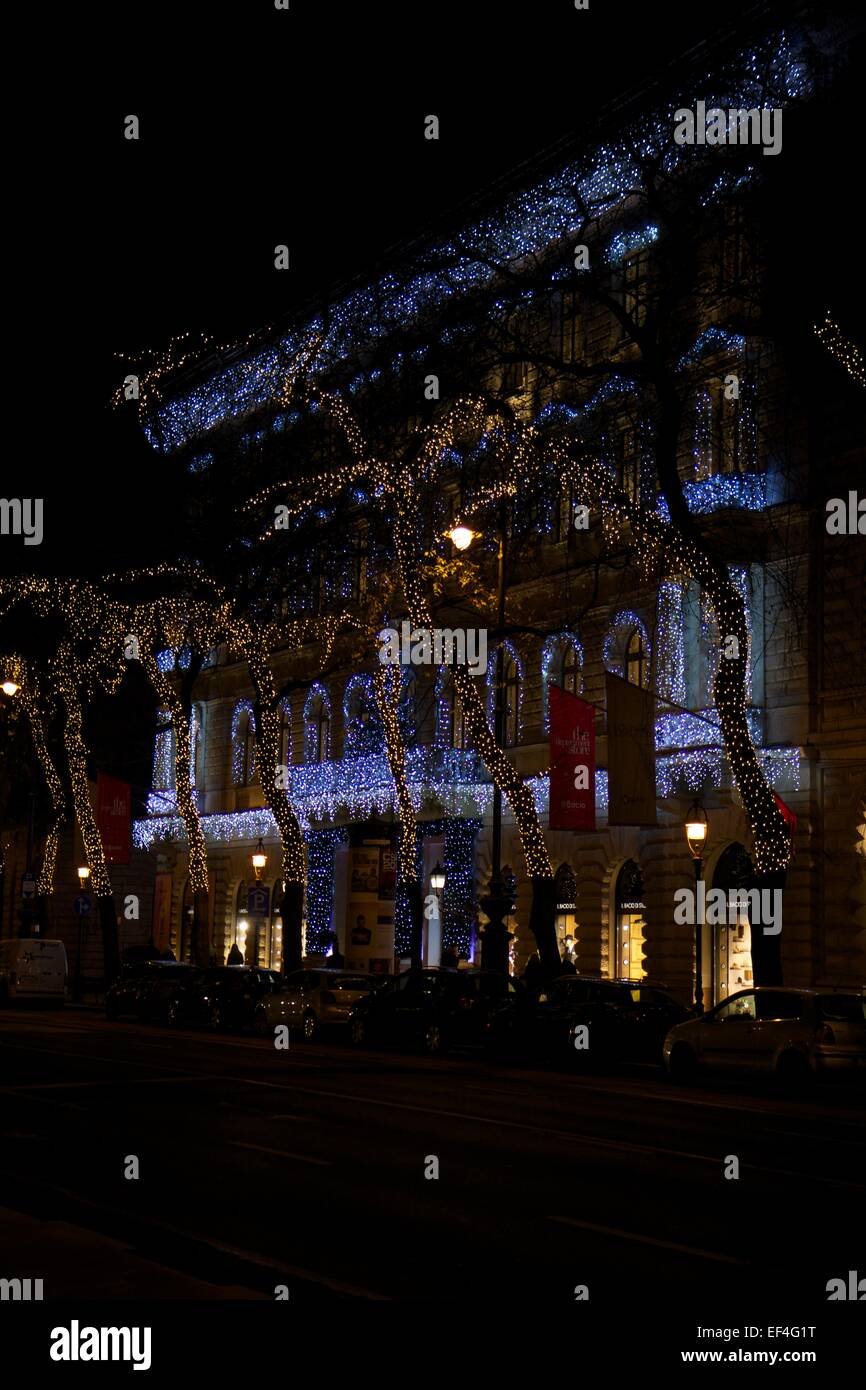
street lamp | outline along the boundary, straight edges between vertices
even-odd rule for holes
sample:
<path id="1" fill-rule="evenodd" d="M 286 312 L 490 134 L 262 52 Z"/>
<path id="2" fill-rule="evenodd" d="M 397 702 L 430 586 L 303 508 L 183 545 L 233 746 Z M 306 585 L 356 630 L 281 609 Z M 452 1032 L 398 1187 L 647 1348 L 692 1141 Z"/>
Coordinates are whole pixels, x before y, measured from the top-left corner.
<path id="1" fill-rule="evenodd" d="M 445 883 L 445 872 L 438 860 L 430 876 L 430 885 L 432 890 L 437 893 L 444 889 Z"/>
<path id="2" fill-rule="evenodd" d="M 77 951 L 75 975 L 73 989 L 73 996 L 76 1002 L 81 1002 L 81 966 L 82 944 L 82 933 L 84 921 L 84 914 L 79 911 L 78 916 Z M 87 881 L 90 876 L 90 868 L 86 865 L 81 865 L 76 869 L 82 894 L 87 886 Z"/>
<path id="3" fill-rule="evenodd" d="M 457 521 L 446 534 L 459 551 L 463 551 L 467 549 L 476 536 L 475 532 L 461 523 Z"/>
<path id="4" fill-rule="evenodd" d="M 260 836 L 255 850 L 251 856 L 251 862 L 255 875 L 256 881 L 259 882 L 268 862 L 268 857 L 264 850 L 262 839 Z"/>
<path id="5" fill-rule="evenodd" d="M 705 811 L 699 801 L 695 800 L 687 813 L 684 829 L 689 850 L 693 858 L 695 874 L 695 1011 L 700 1016 L 703 1012 L 702 947 L 702 913 L 698 912 L 697 907 L 702 867 L 702 858 L 708 831 L 708 819 Z"/>
<path id="6" fill-rule="evenodd" d="M 6 679 L 0 687 L 4 693 L 11 698 L 16 694 L 20 687 L 13 679 Z"/>
<path id="7" fill-rule="evenodd" d="M 482 936 L 482 968 L 508 974 L 509 969 L 509 942 L 511 937 L 504 919 L 513 906 L 513 898 L 506 890 L 501 871 L 502 794 L 499 786 L 494 782 L 492 813 L 491 874 L 486 895 L 479 904 L 489 920 Z M 506 548 L 508 520 L 508 498 L 503 498 L 500 505 L 497 562 L 497 642 L 494 673 L 494 739 L 500 750 L 504 745 L 505 712 L 503 694 L 503 635 L 505 614 Z M 447 533 L 459 551 L 467 549 L 477 533 L 458 523 Z"/>

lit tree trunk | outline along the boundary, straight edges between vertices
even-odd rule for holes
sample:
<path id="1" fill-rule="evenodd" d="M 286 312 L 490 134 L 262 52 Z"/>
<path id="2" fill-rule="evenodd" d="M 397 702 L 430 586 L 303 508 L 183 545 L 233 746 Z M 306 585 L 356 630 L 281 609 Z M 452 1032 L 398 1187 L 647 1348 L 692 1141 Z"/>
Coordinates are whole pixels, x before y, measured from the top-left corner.
<path id="1" fill-rule="evenodd" d="M 90 885 L 97 900 L 103 947 L 105 985 L 109 985 L 116 977 L 119 967 L 118 922 L 105 857 L 90 797 L 86 764 L 86 748 L 84 743 L 82 709 L 73 680 L 64 669 L 70 656 L 61 652 L 59 686 L 65 710 L 64 741 L 69 768 L 75 814 L 82 835 L 87 863 L 90 869 Z"/>
<path id="2" fill-rule="evenodd" d="M 399 666 L 386 666 L 379 663 L 374 674 L 374 687 L 385 736 L 385 747 L 396 796 L 400 831 L 398 858 L 397 893 L 404 893 L 409 906 L 411 927 L 411 968 L 420 969 L 423 963 L 423 917 L 422 886 L 418 878 L 416 850 L 417 821 L 406 776 L 406 749 L 399 723 L 398 711 L 402 684 L 402 672 Z"/>
<path id="3" fill-rule="evenodd" d="M 283 889 L 283 973 L 297 968 L 302 958 L 302 927 L 306 865 L 304 836 L 291 804 L 284 777 L 278 773 L 280 762 L 280 731 L 275 683 L 267 656 L 259 651 L 255 634 L 244 624 L 242 628 L 243 648 L 255 694 L 253 709 L 261 788 L 279 829 L 281 846 Z"/>
<path id="4" fill-rule="evenodd" d="M 160 670 L 152 650 L 144 650 L 142 645 L 140 659 L 149 680 L 162 706 L 169 711 L 175 735 L 175 784 L 177 808 L 183 822 L 188 848 L 188 870 L 193 902 L 192 958 L 195 965 L 206 965 L 204 946 L 208 920 L 208 880 L 207 851 L 192 782 L 191 747 L 189 716 L 180 695 L 168 674 Z"/>

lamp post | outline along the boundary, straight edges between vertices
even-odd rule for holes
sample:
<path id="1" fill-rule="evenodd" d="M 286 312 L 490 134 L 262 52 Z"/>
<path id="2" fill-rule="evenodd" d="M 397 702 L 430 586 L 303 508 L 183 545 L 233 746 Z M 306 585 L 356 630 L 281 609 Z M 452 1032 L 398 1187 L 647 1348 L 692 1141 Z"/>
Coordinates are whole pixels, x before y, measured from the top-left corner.
<path id="1" fill-rule="evenodd" d="M 430 888 L 437 896 L 437 916 L 435 920 L 438 931 L 438 940 L 436 952 L 431 950 L 430 936 L 433 919 L 427 918 L 427 955 L 428 963 L 431 964 L 437 961 L 441 964 L 441 958 L 443 947 L 443 924 L 441 895 L 445 885 L 445 872 L 439 859 L 430 874 Z"/>
<path id="2" fill-rule="evenodd" d="M 489 921 L 482 934 L 481 968 L 507 974 L 509 969 L 509 932 L 503 920 L 513 905 L 513 899 L 507 895 L 501 871 L 502 792 L 494 780 L 492 815 L 491 874 L 486 895 L 479 903 Z M 494 739 L 498 748 L 504 747 L 504 729 L 503 652 L 502 639 L 505 615 L 506 549 L 508 514 L 508 501 L 504 498 L 500 505 L 497 563 L 497 629 L 498 639 L 495 657 L 494 680 Z M 466 550 L 476 534 L 457 522 L 448 534 L 458 550 Z"/>
<path id="3" fill-rule="evenodd" d="M 255 849 L 249 858 L 254 872 L 256 885 L 261 882 L 262 875 L 267 865 L 268 857 L 264 850 L 263 842 L 260 835 Z M 248 962 L 245 951 L 245 964 L 258 964 L 258 941 L 260 925 L 260 917 L 257 912 L 253 917 L 253 925 L 252 960 Z"/>
<path id="4" fill-rule="evenodd" d="M 685 823 L 685 833 L 689 850 L 693 858 L 695 874 L 695 974 L 694 1005 L 696 1013 L 700 1016 L 704 1012 L 703 997 L 702 943 L 703 913 L 699 914 L 697 908 L 702 867 L 702 857 L 708 831 L 708 821 L 706 813 L 699 801 L 695 800 L 688 812 Z"/>
<path id="5" fill-rule="evenodd" d="M 76 1003 L 81 1001 L 81 970 L 82 936 L 84 913 L 78 912 L 78 932 L 76 964 L 73 992 Z M 77 874 L 82 894 L 86 888 L 90 873 L 89 866 L 83 865 L 77 868 Z"/>

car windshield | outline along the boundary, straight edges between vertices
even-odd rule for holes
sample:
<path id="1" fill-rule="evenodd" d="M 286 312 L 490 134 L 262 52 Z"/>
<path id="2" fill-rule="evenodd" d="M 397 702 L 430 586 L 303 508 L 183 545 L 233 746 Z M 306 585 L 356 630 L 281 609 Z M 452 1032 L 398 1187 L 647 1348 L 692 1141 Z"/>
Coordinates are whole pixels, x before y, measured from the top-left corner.
<path id="1" fill-rule="evenodd" d="M 820 1018 L 832 1021 L 844 1021 L 854 1023 L 863 1023 L 866 1018 L 866 996 L 841 994 L 837 995 L 821 995 L 816 997 L 815 1004 L 817 1013 Z"/>
<path id="2" fill-rule="evenodd" d="M 374 981 L 369 978 L 361 976 L 345 976 L 338 977 L 329 983 L 329 987 L 336 990 L 367 991 L 371 990 L 374 986 Z"/>

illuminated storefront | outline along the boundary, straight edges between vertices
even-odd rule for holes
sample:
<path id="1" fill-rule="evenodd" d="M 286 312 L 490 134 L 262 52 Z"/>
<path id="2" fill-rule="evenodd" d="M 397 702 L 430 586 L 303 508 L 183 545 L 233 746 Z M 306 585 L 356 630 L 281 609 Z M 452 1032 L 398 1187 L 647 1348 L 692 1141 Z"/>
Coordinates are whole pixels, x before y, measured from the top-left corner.
<path id="1" fill-rule="evenodd" d="M 576 965 L 579 926 L 577 918 L 577 892 L 575 875 L 570 865 L 563 863 L 557 870 L 554 881 L 557 943 L 560 956 Z"/>
<path id="2" fill-rule="evenodd" d="M 617 877 L 615 895 L 615 926 L 616 944 L 613 975 L 618 978 L 633 980 L 643 980 L 647 975 L 643 967 L 646 925 L 642 876 L 635 860 L 628 860 L 622 867 Z"/>
<path id="3" fill-rule="evenodd" d="M 745 904 L 737 909 L 737 922 L 714 926 L 713 975 L 713 1001 L 717 1004 L 732 994 L 753 984 L 753 972 L 751 950 L 751 926 Z M 713 888 L 723 890 L 727 896 L 731 890 L 752 888 L 755 882 L 754 865 L 742 844 L 735 842 L 725 849 L 719 859 L 713 875 Z"/>

